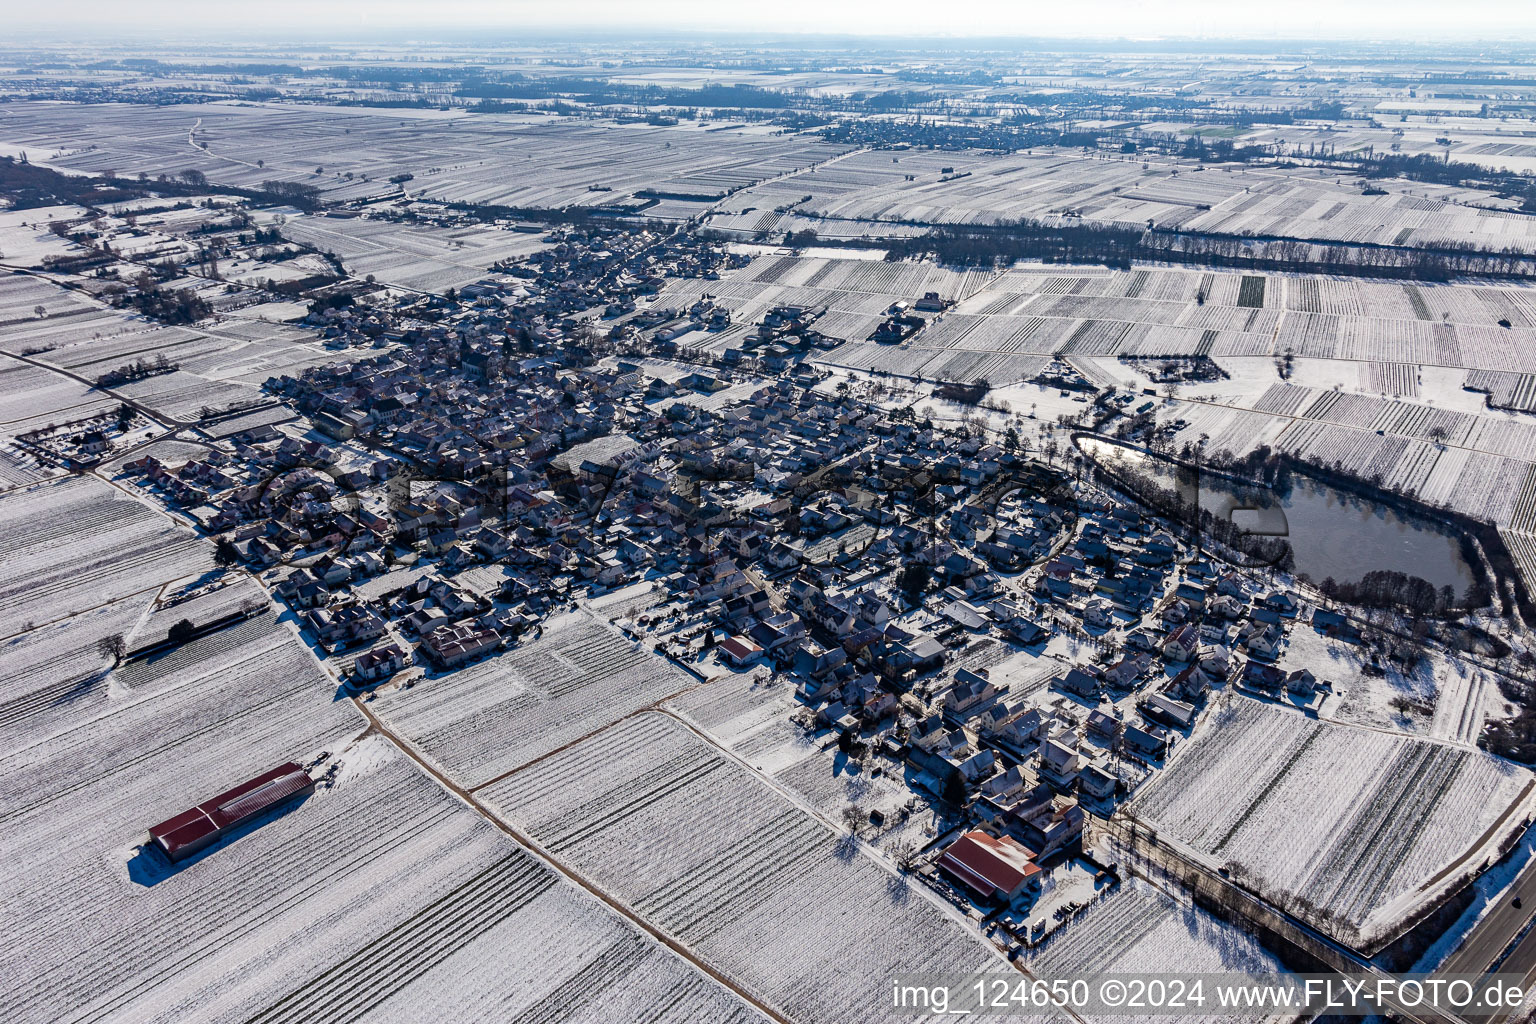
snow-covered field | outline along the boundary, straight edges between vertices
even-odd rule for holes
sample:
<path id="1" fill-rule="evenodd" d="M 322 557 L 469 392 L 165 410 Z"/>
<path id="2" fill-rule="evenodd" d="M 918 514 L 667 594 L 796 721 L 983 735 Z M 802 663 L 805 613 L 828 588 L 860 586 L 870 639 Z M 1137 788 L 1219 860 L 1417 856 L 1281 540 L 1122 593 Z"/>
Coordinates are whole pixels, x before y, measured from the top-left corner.
<path id="1" fill-rule="evenodd" d="M 7 829 L 6 854 L 22 868 L 3 885 L 15 942 L 3 956 L 8 988 L 0 1000 L 12 1020 L 256 1021 L 410 1021 L 485 1017 L 594 1021 L 637 1018 L 647 1013 L 669 1022 L 761 1020 L 742 1001 L 557 875 L 430 781 L 380 737 L 339 750 L 340 780 L 233 842 L 217 846 L 174 871 L 135 852 L 136 832 L 171 804 L 203 797 L 219 783 L 209 774 L 153 776 L 126 792 L 120 775 L 40 809 L 24 840 Z M 222 748 L 189 734 L 206 771 Z M 108 815 L 103 821 L 79 816 L 97 806 Z M 293 731 L 290 740 L 314 742 L 319 736 Z"/>
<path id="2" fill-rule="evenodd" d="M 255 597 L 254 586 L 243 581 L 152 612 L 150 593 L 117 600 L 7 640 L 0 675 L 0 853 L 9 865 L 0 886 L 11 941 L 0 955 L 0 1013 L 15 1021 L 390 1021 L 519 1016 L 548 1020 L 760 1021 L 746 1003 L 547 867 L 419 770 L 380 736 L 352 740 L 366 727 L 296 636 L 269 611 L 150 660 L 127 663 L 110 672 L 94 641 L 116 631 L 133 637 L 182 613 L 204 621 Z M 324 751 L 340 764 L 336 782 L 176 867 L 140 848 L 149 826 L 285 760 L 309 763 Z"/>
<path id="3" fill-rule="evenodd" d="M 832 734 L 807 735 L 790 717 L 804 709 L 788 683 L 756 683 L 749 674 L 730 674 L 668 702 L 666 707 L 793 794 L 807 806 L 836 822 L 850 803 L 865 813 L 878 809 L 885 815 L 885 824 L 862 833 L 866 843 L 887 851 L 898 841 L 907 840 L 923 848 L 945 827 L 936 823 L 929 801 L 914 797 L 910 767 L 872 752 L 859 764 L 837 749 Z"/>
<path id="4" fill-rule="evenodd" d="M 888 1016 L 890 978 L 900 973 L 969 973 L 999 966 L 997 955 L 916 885 L 902 881 L 743 767 L 664 714 L 647 712 L 559 752 L 479 792 L 488 805 L 552 854 L 573 865 L 769 1003 L 797 1021 L 871 1021 Z"/>
<path id="5" fill-rule="evenodd" d="M 373 706 L 376 713 L 461 783 L 474 787 L 541 755 L 606 726 L 639 709 L 688 688 L 696 681 L 662 658 L 625 639 L 617 630 L 585 612 L 575 612 L 547 621 L 542 635 L 501 656 L 482 661 L 456 672 L 378 697 Z"/>
<path id="6" fill-rule="evenodd" d="M 155 591 L 165 583 L 212 567 L 212 545 L 174 524 L 171 519 L 95 478 L 74 477 L 0 494 L 0 606 L 7 608 L 5 633 L 18 632 L 135 593 Z"/>
<path id="7" fill-rule="evenodd" d="M 1165 892 L 1143 881 L 1133 880 L 1093 904 L 1056 933 L 1027 962 L 1028 969 L 1043 978 L 1073 978 L 1088 974 L 1164 974 L 1237 973 L 1272 974 L 1286 970 L 1279 960 L 1252 937 L 1193 906 L 1177 902 Z M 1268 1020 L 1263 1013 L 1244 1016 L 1237 1012 L 1205 1016 L 1180 1016 L 1184 1020 L 1213 1021 Z M 1140 1019 L 1108 1015 L 1084 1019 L 1105 1022 Z"/>
<path id="8" fill-rule="evenodd" d="M 478 281 L 497 261 L 521 258 L 546 246 L 539 235 L 478 226 L 450 228 L 394 223 L 384 220 L 326 218 L 319 216 L 295 216 L 282 227 L 282 236 L 340 256 L 348 272 L 355 277 L 374 276 L 379 282 L 427 291 L 441 292 Z"/>
<path id="9" fill-rule="evenodd" d="M 87 116 L 76 108 L 43 104 L 15 105 L 0 142 L 25 146 L 34 152 L 68 149 L 51 162 L 62 169 L 99 170 L 109 167 L 126 176 L 171 167 L 197 168 L 219 183 L 255 187 L 271 177 L 316 185 L 333 201 L 398 192 L 390 177 L 403 171 L 415 176 L 406 186 L 414 197 L 543 209 L 622 202 L 647 189 L 714 198 L 753 183 L 812 166 L 848 149 L 792 134 L 780 138 L 750 129 L 706 132 L 687 124 L 670 128 L 497 115 L 446 114 L 320 107 L 302 108 L 243 103 L 211 103 L 192 115 L 148 105 L 109 105 Z M 202 149 L 188 146 L 188 133 L 196 124 Z"/>
<path id="10" fill-rule="evenodd" d="M 1231 876 L 1343 940 L 1364 948 L 1391 934 L 1397 923 L 1485 864 L 1491 849 L 1522 827 L 1533 776 L 1528 771 L 1480 752 L 1397 734 L 1325 722 L 1247 698 L 1233 697 L 1227 705 L 1207 715 L 1170 763 L 1137 796 L 1131 806 L 1137 816 L 1230 870 Z"/>

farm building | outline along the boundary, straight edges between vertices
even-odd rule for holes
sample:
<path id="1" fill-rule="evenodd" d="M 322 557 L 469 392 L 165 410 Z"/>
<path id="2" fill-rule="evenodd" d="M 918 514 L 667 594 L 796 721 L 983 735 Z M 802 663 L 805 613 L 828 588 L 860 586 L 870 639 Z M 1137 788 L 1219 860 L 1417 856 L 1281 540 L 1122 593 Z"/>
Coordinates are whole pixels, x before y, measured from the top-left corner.
<path id="1" fill-rule="evenodd" d="M 1040 869 L 1033 861 L 1034 854 L 1009 836 L 995 837 L 978 829 L 966 833 L 949 846 L 937 861 L 937 868 L 982 899 L 1009 902 L 1028 889 L 1039 884 Z"/>
<path id="2" fill-rule="evenodd" d="M 750 664 L 761 658 L 764 649 L 746 637 L 732 636 L 721 642 L 720 649 L 722 656 L 731 664 L 740 667 Z"/>
<path id="3" fill-rule="evenodd" d="M 180 861 L 195 854 L 242 825 L 265 813 L 313 791 L 315 783 L 299 764 L 288 762 L 154 826 L 149 831 L 153 842 L 173 861 Z"/>

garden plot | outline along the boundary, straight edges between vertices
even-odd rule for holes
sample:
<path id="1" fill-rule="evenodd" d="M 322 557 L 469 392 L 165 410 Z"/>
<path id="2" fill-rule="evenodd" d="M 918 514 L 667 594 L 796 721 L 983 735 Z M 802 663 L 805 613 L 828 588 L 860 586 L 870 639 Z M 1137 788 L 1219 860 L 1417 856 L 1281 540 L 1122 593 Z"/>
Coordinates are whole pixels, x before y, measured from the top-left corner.
<path id="1" fill-rule="evenodd" d="M 248 675 L 268 657 L 274 668 L 282 665 L 286 656 L 290 668 L 302 660 L 290 643 L 293 635 L 279 623 L 277 615 L 269 611 L 234 623 L 188 642 L 140 659 L 126 661 L 110 674 L 110 683 L 119 690 L 137 694 L 178 686 L 189 675 L 223 672 Z M 133 645 L 155 645 L 167 638 L 166 632 L 157 628 L 150 632 L 148 625 L 158 617 L 151 614 L 140 625 L 140 631 L 128 641 Z"/>
<path id="2" fill-rule="evenodd" d="M 1242 454 L 1264 444 L 1363 479 L 1378 481 L 1383 487 L 1431 503 L 1437 503 L 1500 526 L 1529 529 L 1532 506 L 1524 488 L 1531 474 L 1530 450 L 1536 439 L 1536 428 L 1522 422 L 1473 416 L 1459 411 L 1368 396 L 1276 385 L 1251 402 L 1255 411 L 1196 402 L 1171 405 L 1163 418 L 1179 417 L 1187 422 L 1174 436 L 1175 448 L 1206 435 L 1209 451 Z M 1445 446 L 1432 439 L 1437 429 L 1445 430 Z"/>
<path id="3" fill-rule="evenodd" d="M 1443 740 L 1474 748 L 1488 714 L 1496 713 L 1501 704 L 1495 683 L 1470 663 L 1442 652 L 1431 652 L 1417 669 L 1407 675 L 1391 667 L 1381 676 L 1364 672 L 1364 659 L 1357 646 L 1329 638 L 1311 629 L 1294 629 L 1277 665 L 1288 671 L 1305 667 L 1330 684 L 1331 694 L 1320 708 L 1322 717 L 1334 721 Z"/>
<path id="4" fill-rule="evenodd" d="M 1268 351 L 1280 314 L 1274 310 L 1233 306 L 1244 296 L 1242 281 L 1265 279 L 1164 270 L 1143 270 L 1119 273 L 1020 264 L 1008 272 L 961 286 L 959 304 L 907 341 L 891 346 L 859 341 L 868 333 L 852 335 L 848 344 L 814 358 L 827 364 L 963 381 L 984 377 L 996 385 L 1035 376 L 1054 354 L 1091 361 L 1115 356 L 1166 357 L 1209 355 L 1219 351 Z M 763 272 L 774 277 L 794 275 L 793 268 L 776 266 Z M 1257 287 L 1248 287 L 1249 302 L 1262 303 Z M 1111 372 L 1100 383 L 1112 383 L 1122 375 Z M 831 328 L 818 324 L 818 328 L 839 337 Z"/>
<path id="5" fill-rule="evenodd" d="M 1489 370 L 1470 371 L 1466 376 L 1465 387 L 1470 390 L 1486 392 L 1488 406 L 1513 409 L 1525 412 L 1536 412 L 1536 374 Z"/>
<path id="6" fill-rule="evenodd" d="M 255 387 L 210 380 L 198 375 L 179 370 L 116 386 L 114 390 L 154 410 L 159 415 L 178 421 L 190 421 L 199 418 L 204 411 L 217 409 L 237 403 L 250 402 L 262 396 Z"/>
<path id="7" fill-rule="evenodd" d="M 143 645 L 163 639 L 170 626 L 183 619 L 202 625 L 235 613 L 267 608 L 272 603 L 266 591 L 250 576 L 226 570 L 216 570 L 211 573 L 179 581 L 166 586 L 152 609 L 137 624 L 127 639 L 131 646 Z"/>
<path id="8" fill-rule="evenodd" d="M 25 867 L 2 883 L 14 933 L 25 941 L 0 957 L 9 985 L 2 1001 L 14 1019 L 184 1021 L 394 1021 L 526 1014 L 538 1019 L 581 1020 L 633 1019 L 649 1011 L 662 1021 L 762 1019 L 736 997 L 571 885 L 435 785 L 381 738 L 331 742 L 301 721 L 322 719 L 334 738 L 351 713 L 318 715 L 300 702 L 301 719 L 289 722 L 290 743 L 328 743 L 342 762 L 337 781 L 232 842 L 219 845 L 174 871 L 132 859 L 144 826 L 254 769 L 219 764 L 224 749 L 193 734 L 183 744 L 198 747 L 187 772 L 116 773 L 7 829 L 3 846 Z M 257 768 L 303 753 L 264 730 L 238 744 L 254 748 Z"/>
<path id="9" fill-rule="evenodd" d="M 1528 591 L 1536 591 L 1536 534 L 1522 530 L 1500 530 L 1499 535 L 1505 543 L 1523 578 Z"/>
<path id="10" fill-rule="evenodd" d="M 1521 826 L 1531 790 L 1531 773 L 1488 755 L 1439 743 L 1319 721 L 1260 702 L 1238 697 L 1199 724 L 1194 737 L 1131 803 L 1135 814 L 1229 870 L 1234 878 L 1339 939 L 1366 949 L 1390 938 L 1402 923 L 1480 867 L 1488 853 Z"/>
<path id="11" fill-rule="evenodd" d="M 46 623 L 131 594 L 155 589 L 165 582 L 203 571 L 212 566 L 212 546 L 138 501 L 91 477 L 74 477 L 0 495 L 0 605 L 6 607 L 11 631 L 30 629 L 25 623 Z"/>
<path id="12" fill-rule="evenodd" d="M 0 439 L 0 490 L 42 481 L 61 472 L 53 467 L 42 464 L 34 456 L 18 447 L 14 441 Z"/>
<path id="13" fill-rule="evenodd" d="M 695 680 L 668 661 L 625 639 L 618 631 L 585 612 L 575 612 L 547 621 L 541 635 L 509 652 L 376 699 L 373 710 L 423 752 L 466 786 L 478 785 L 695 684 Z"/>
<path id="14" fill-rule="evenodd" d="M 75 244 L 54 234 L 47 227 L 50 218 L 75 219 L 87 215 L 85 208 L 70 205 L 0 211 L 0 252 L 4 253 L 6 263 L 16 266 L 41 268 L 49 257 L 68 255 Z M 0 301 L 0 325 L 12 319 L 9 310 Z"/>
<path id="15" fill-rule="evenodd" d="M 10 329 L 19 325 L 49 319 L 67 321 L 79 315 L 93 312 L 98 309 L 96 304 L 73 292 L 62 289 L 48 279 L 22 274 L 8 274 L 0 277 L 0 326 Z M 44 316 L 40 318 L 35 309 L 40 305 L 44 307 Z M 0 223 L 14 214 L 0 214 Z M 40 211 L 27 211 L 28 215 L 34 216 Z"/>
<path id="16" fill-rule="evenodd" d="M 979 972 L 1000 965 L 995 953 L 923 892 L 882 868 L 747 770 L 665 715 L 647 712 L 572 746 L 479 792 L 485 802 L 556 857 L 571 865 L 695 951 L 738 984 L 798 1022 L 882 1020 L 893 973 Z"/>
<path id="17" fill-rule="evenodd" d="M 99 315 L 82 325 L 56 325 L 51 328 L 33 326 L 26 335 L 28 345 L 47 348 L 35 357 L 40 361 L 72 371 L 90 379 L 136 360 L 154 361 L 162 353 L 169 361 L 178 362 L 210 349 L 205 336 L 190 328 L 161 325 L 114 310 L 100 310 Z"/>
<path id="18" fill-rule="evenodd" d="M 1255 938 L 1193 906 L 1177 902 L 1172 896 L 1141 880 L 1133 880 L 1101 899 L 1054 934 L 1026 961 L 1031 972 L 1044 979 L 1072 978 L 1090 974 L 1248 973 L 1270 976 L 1285 971 L 1284 965 Z M 1263 1021 L 1273 1019 L 1260 1011 L 1247 1016 L 1234 1012 L 1206 1016 L 1186 1014 L 1179 1019 L 1201 1021 Z M 1109 1015 L 1084 1018 L 1090 1021 L 1130 1020 L 1135 1018 Z"/>
<path id="19" fill-rule="evenodd" d="M 1416 397 L 1418 393 L 1418 377 L 1416 365 L 1408 363 L 1371 362 L 1362 365 L 1360 386 L 1364 389 L 1396 397 Z"/>

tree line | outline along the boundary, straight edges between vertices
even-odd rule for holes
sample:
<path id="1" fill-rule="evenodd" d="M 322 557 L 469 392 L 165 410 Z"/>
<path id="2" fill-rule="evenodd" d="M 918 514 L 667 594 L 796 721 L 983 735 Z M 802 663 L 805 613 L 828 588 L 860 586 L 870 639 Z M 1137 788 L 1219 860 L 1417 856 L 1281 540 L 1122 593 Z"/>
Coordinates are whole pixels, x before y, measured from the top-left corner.
<path id="1" fill-rule="evenodd" d="M 1470 276 L 1530 278 L 1536 275 L 1536 258 L 1511 248 L 1493 250 L 1470 243 L 1448 244 L 1431 248 L 1247 238 L 1242 236 L 1131 228 L 1068 218 L 1053 223 L 1028 218 L 1003 222 L 994 227 L 952 226 L 934 228 L 924 235 L 892 241 L 887 247 L 887 261 L 929 256 L 954 266 L 992 266 L 1022 260 L 1099 265 L 1124 269 L 1139 261 L 1225 267 L 1262 271 L 1379 277 L 1440 282 Z"/>

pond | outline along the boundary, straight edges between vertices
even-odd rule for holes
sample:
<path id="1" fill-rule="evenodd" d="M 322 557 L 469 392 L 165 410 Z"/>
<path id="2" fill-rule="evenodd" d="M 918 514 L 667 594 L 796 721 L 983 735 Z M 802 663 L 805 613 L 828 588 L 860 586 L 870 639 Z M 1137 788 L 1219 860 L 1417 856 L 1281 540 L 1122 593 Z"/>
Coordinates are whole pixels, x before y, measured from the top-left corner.
<path id="1" fill-rule="evenodd" d="M 1286 538 L 1294 551 L 1295 571 L 1319 582 L 1329 577 L 1341 582 L 1357 582 L 1372 570 L 1394 570 L 1423 579 L 1438 589 L 1450 585 L 1460 595 L 1475 579 L 1462 555 L 1458 534 L 1438 524 L 1337 489 L 1299 474 L 1292 474 L 1288 493 L 1253 487 L 1207 473 L 1201 475 L 1199 493 L 1201 507 L 1251 533 Z M 1193 474 L 1142 450 L 1084 436 L 1076 441 L 1082 452 L 1109 471 L 1132 470 L 1155 475 L 1166 486 L 1175 486 L 1186 501 L 1194 498 Z"/>

